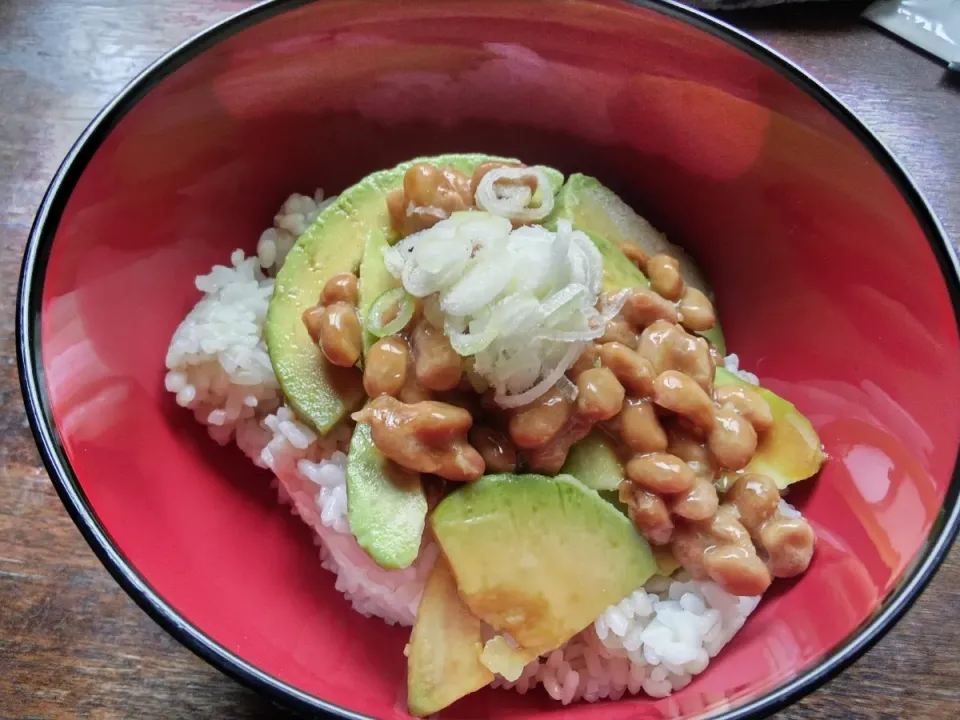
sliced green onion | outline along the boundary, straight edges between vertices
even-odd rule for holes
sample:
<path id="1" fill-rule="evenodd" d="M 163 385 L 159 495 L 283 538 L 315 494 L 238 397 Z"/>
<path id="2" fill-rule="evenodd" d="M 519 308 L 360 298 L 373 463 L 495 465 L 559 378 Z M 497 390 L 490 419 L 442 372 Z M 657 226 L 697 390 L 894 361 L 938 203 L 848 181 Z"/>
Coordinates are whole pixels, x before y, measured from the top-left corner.
<path id="1" fill-rule="evenodd" d="M 379 338 L 392 335 L 403 329 L 412 318 L 415 306 L 415 300 L 404 288 L 398 287 L 386 291 L 377 297 L 371 306 L 366 318 L 366 330 Z M 396 303 L 400 303 L 400 311 L 396 318 L 385 325 L 381 324 L 384 313 Z"/>
<path id="2" fill-rule="evenodd" d="M 497 332 L 495 328 L 489 328 L 479 333 L 459 333 L 454 331 L 447 325 L 445 332 L 450 340 L 451 345 L 457 354 L 463 357 L 471 356 L 486 349 L 497 338 Z"/>

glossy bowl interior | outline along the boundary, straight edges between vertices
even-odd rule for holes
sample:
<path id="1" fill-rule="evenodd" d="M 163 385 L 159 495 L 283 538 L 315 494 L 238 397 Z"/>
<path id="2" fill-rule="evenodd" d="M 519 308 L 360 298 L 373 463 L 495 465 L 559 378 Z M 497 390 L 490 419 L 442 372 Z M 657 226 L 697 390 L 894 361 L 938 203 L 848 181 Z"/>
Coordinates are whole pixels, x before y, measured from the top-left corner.
<path id="1" fill-rule="evenodd" d="M 163 389 L 163 358 L 171 333 L 198 296 L 192 280 L 238 248 L 250 252 L 278 206 L 290 192 L 338 191 L 368 173 L 420 154 L 482 150 L 596 175 L 700 259 L 715 288 L 730 349 L 769 387 L 794 402 L 814 423 L 831 458 L 820 477 L 790 493 L 817 529 L 819 549 L 811 569 L 797 582 L 778 582 L 739 636 L 696 682 L 667 700 L 633 699 L 560 709 L 544 695 L 485 690 L 440 715 L 451 718 L 529 718 L 553 712 L 581 720 L 756 713 L 803 693 L 858 654 L 906 607 L 931 573 L 956 529 L 955 472 L 960 424 L 956 266 L 934 219 L 899 168 L 855 119 L 799 71 L 730 30 L 672 5 L 515 0 L 374 2 L 330 0 L 313 4 L 281 3 L 254 9 L 187 44 L 142 77 L 94 124 L 66 162 L 41 210 L 25 263 L 19 316 L 24 385 L 41 448 L 68 508 L 109 568 L 142 605 L 178 638 L 231 674 L 293 705 L 382 718 L 405 718 L 405 631 L 353 613 L 321 565 L 308 531 L 277 502 L 268 477 L 232 450 L 218 448 Z"/>

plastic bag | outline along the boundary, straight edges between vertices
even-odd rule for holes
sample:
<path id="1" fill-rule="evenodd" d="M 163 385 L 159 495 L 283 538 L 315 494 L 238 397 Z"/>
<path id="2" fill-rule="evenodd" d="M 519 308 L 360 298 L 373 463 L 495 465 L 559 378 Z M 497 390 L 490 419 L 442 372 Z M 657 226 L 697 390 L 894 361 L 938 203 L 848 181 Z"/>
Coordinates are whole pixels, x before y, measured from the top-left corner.
<path id="1" fill-rule="evenodd" d="M 880 0 L 867 8 L 863 14 L 865 18 L 927 52 L 946 61 L 951 70 L 960 71 L 960 0 Z"/>

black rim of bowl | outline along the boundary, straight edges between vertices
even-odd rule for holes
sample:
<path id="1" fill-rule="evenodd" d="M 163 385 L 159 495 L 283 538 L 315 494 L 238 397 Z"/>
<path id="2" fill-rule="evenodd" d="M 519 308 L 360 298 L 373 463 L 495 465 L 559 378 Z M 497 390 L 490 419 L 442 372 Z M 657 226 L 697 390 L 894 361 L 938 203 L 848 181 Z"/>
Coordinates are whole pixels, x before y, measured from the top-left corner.
<path id="1" fill-rule="evenodd" d="M 159 596 L 113 543 L 88 501 L 72 469 L 55 427 L 46 391 L 40 349 L 40 317 L 43 282 L 50 249 L 65 206 L 73 188 L 103 140 L 130 109 L 167 76 L 210 47 L 240 31 L 280 13 L 306 4 L 311 0 L 267 0 L 227 18 L 192 37 L 144 70 L 99 113 L 78 139 L 56 173 L 42 201 L 29 236 L 21 270 L 17 310 L 17 349 L 20 380 L 27 413 L 43 461 L 62 501 L 87 542 L 118 583 L 148 615 L 186 647 L 224 673 L 277 702 L 299 712 L 326 713 L 355 720 L 368 717 L 310 695 L 249 664 L 192 625 Z M 880 606 L 825 657 L 814 666 L 763 695 L 711 716 L 717 720 L 736 720 L 764 717 L 803 697 L 841 672 L 881 639 L 912 604 L 933 577 L 960 528 L 960 462 L 958 458 L 942 507 L 912 567 Z M 960 265 L 945 233 L 917 187 L 883 144 L 842 102 L 800 68 L 775 51 L 724 22 L 670 0 L 626 0 L 632 4 L 671 17 L 728 42 L 784 76 L 815 99 L 858 138 L 898 188 L 925 233 L 936 256 L 960 327 Z"/>

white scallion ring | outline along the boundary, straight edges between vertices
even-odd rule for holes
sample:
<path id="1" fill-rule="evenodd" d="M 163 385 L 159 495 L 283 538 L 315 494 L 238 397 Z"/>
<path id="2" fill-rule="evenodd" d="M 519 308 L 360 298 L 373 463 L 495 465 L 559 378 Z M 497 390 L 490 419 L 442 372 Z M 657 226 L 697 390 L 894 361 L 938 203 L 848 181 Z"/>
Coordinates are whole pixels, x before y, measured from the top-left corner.
<path id="1" fill-rule="evenodd" d="M 547 217 L 553 209 L 555 200 L 550 180 L 542 168 L 534 166 L 526 168 L 507 167 L 494 169 L 486 173 L 479 184 L 475 196 L 478 207 L 492 214 L 504 217 L 519 223 L 537 222 Z M 528 187 L 512 183 L 506 186 L 511 190 L 498 192 L 497 184 L 507 180 L 514 181 L 533 176 L 537 182 L 537 192 L 540 198 L 539 206 L 529 207 L 536 194 Z"/>

